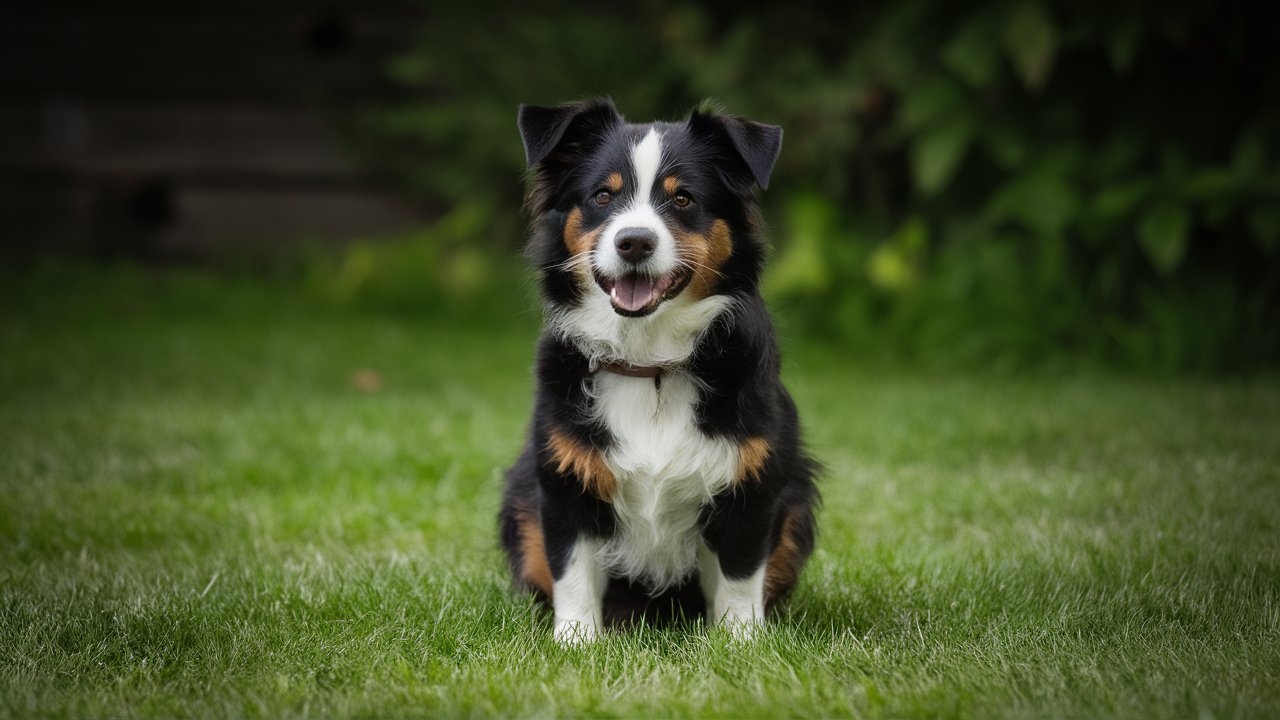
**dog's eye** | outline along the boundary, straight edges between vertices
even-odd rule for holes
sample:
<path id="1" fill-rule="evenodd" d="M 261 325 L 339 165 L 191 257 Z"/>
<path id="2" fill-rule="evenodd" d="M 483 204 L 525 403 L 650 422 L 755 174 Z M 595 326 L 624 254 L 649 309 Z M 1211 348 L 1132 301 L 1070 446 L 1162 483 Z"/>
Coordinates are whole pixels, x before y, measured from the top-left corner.
<path id="1" fill-rule="evenodd" d="M 612 194 L 607 190 L 598 190 L 593 197 L 595 203 L 602 206 L 608 204 L 612 198 Z"/>
<path id="2" fill-rule="evenodd" d="M 673 196 L 672 201 L 676 207 L 683 208 L 688 207 L 692 202 L 692 197 L 687 193 L 683 191 L 679 191 Z"/>

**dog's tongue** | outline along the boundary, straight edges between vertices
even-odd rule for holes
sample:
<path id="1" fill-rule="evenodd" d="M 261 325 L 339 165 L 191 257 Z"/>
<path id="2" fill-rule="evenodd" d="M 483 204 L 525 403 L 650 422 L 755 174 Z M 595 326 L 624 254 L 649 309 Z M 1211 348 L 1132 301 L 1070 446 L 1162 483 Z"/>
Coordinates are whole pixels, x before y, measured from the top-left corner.
<path id="1" fill-rule="evenodd" d="M 628 311 L 638 311 L 648 305 L 659 292 L 658 283 L 653 279 L 639 274 L 627 274 L 617 280 L 611 292 L 611 299 L 614 304 Z"/>

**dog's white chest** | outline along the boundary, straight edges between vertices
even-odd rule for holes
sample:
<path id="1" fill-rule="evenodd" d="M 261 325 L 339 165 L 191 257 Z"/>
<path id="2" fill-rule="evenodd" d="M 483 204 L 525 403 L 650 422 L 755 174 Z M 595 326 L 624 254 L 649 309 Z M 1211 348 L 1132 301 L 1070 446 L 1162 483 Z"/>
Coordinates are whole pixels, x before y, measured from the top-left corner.
<path id="1" fill-rule="evenodd" d="M 598 373 L 594 379 L 596 411 L 616 441 L 604 458 L 617 482 L 612 504 L 617 521 L 615 536 L 603 547 L 604 560 L 611 570 L 624 576 L 645 579 L 661 590 L 688 576 L 696 563 L 699 542 L 698 517 L 701 507 L 735 480 L 739 456 L 737 447 L 729 439 L 708 437 L 696 426 L 695 415 L 699 392 L 688 377 L 670 372 L 663 376 L 659 390 L 652 379 Z"/>

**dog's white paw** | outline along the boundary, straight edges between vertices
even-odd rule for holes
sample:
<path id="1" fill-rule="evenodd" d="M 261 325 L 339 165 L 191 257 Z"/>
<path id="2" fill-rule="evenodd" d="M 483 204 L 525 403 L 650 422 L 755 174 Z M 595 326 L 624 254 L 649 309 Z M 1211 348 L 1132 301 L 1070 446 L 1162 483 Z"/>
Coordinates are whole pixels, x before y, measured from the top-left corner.
<path id="1" fill-rule="evenodd" d="M 763 629 L 763 620 L 755 616 L 735 617 L 727 616 L 718 624 L 728 632 L 733 640 L 741 642 L 747 642 L 753 640 L 759 636 Z"/>
<path id="2" fill-rule="evenodd" d="M 591 643 L 599 637 L 600 631 L 597 623 L 590 620 L 586 620 L 563 618 L 555 618 L 553 636 L 556 641 L 566 647 L 583 645 Z"/>

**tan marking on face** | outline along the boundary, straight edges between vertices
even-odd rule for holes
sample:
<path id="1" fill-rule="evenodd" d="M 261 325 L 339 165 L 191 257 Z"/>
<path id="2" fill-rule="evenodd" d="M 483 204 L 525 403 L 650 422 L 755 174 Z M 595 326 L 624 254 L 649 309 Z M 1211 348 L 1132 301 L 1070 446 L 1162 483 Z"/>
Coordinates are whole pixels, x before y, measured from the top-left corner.
<path id="1" fill-rule="evenodd" d="M 578 208 L 573 208 L 567 217 L 563 233 L 565 245 L 571 256 L 572 270 L 584 284 L 593 283 L 589 259 L 602 228 L 586 232 L 582 231 L 582 211 Z"/>
<path id="2" fill-rule="evenodd" d="M 613 172 L 606 178 L 605 185 L 608 190 L 613 193 L 619 193 L 623 187 L 623 179 L 621 174 L 617 172 Z"/>
<path id="3" fill-rule="evenodd" d="M 739 461 L 738 476 L 740 483 L 749 480 L 758 480 L 771 451 L 771 447 L 768 441 L 763 438 L 753 437 L 746 440 L 740 445 L 739 450 L 740 457 Z"/>
<path id="4" fill-rule="evenodd" d="M 572 474 L 581 482 L 586 490 L 599 499 L 609 501 L 614 493 L 616 485 L 614 476 L 607 466 L 601 453 L 593 448 L 584 447 L 559 430 L 552 430 L 548 439 L 547 446 L 551 454 L 551 458 L 558 472 Z"/>
<path id="5" fill-rule="evenodd" d="M 668 196 L 675 194 L 679 186 L 675 176 L 667 176 L 663 181 L 663 188 Z"/>
<path id="6" fill-rule="evenodd" d="M 720 269 L 732 254 L 732 241 L 728 225 L 722 220 L 716 219 L 706 235 L 676 232 L 677 252 L 681 260 L 688 265 L 693 274 L 688 289 L 691 299 L 698 300 L 708 297 L 713 293 L 720 277 Z"/>
<path id="7" fill-rule="evenodd" d="M 521 561 L 520 578 L 545 594 L 549 599 L 552 595 L 553 581 L 546 554 L 542 531 L 538 518 L 529 512 L 519 511 L 516 516 L 521 548 Z"/>
<path id="8" fill-rule="evenodd" d="M 784 523 L 779 542 L 767 559 L 764 583 L 764 592 L 766 606 L 786 597 L 793 588 L 798 578 L 803 560 L 799 532 L 799 524 L 794 513 L 788 516 Z"/>

